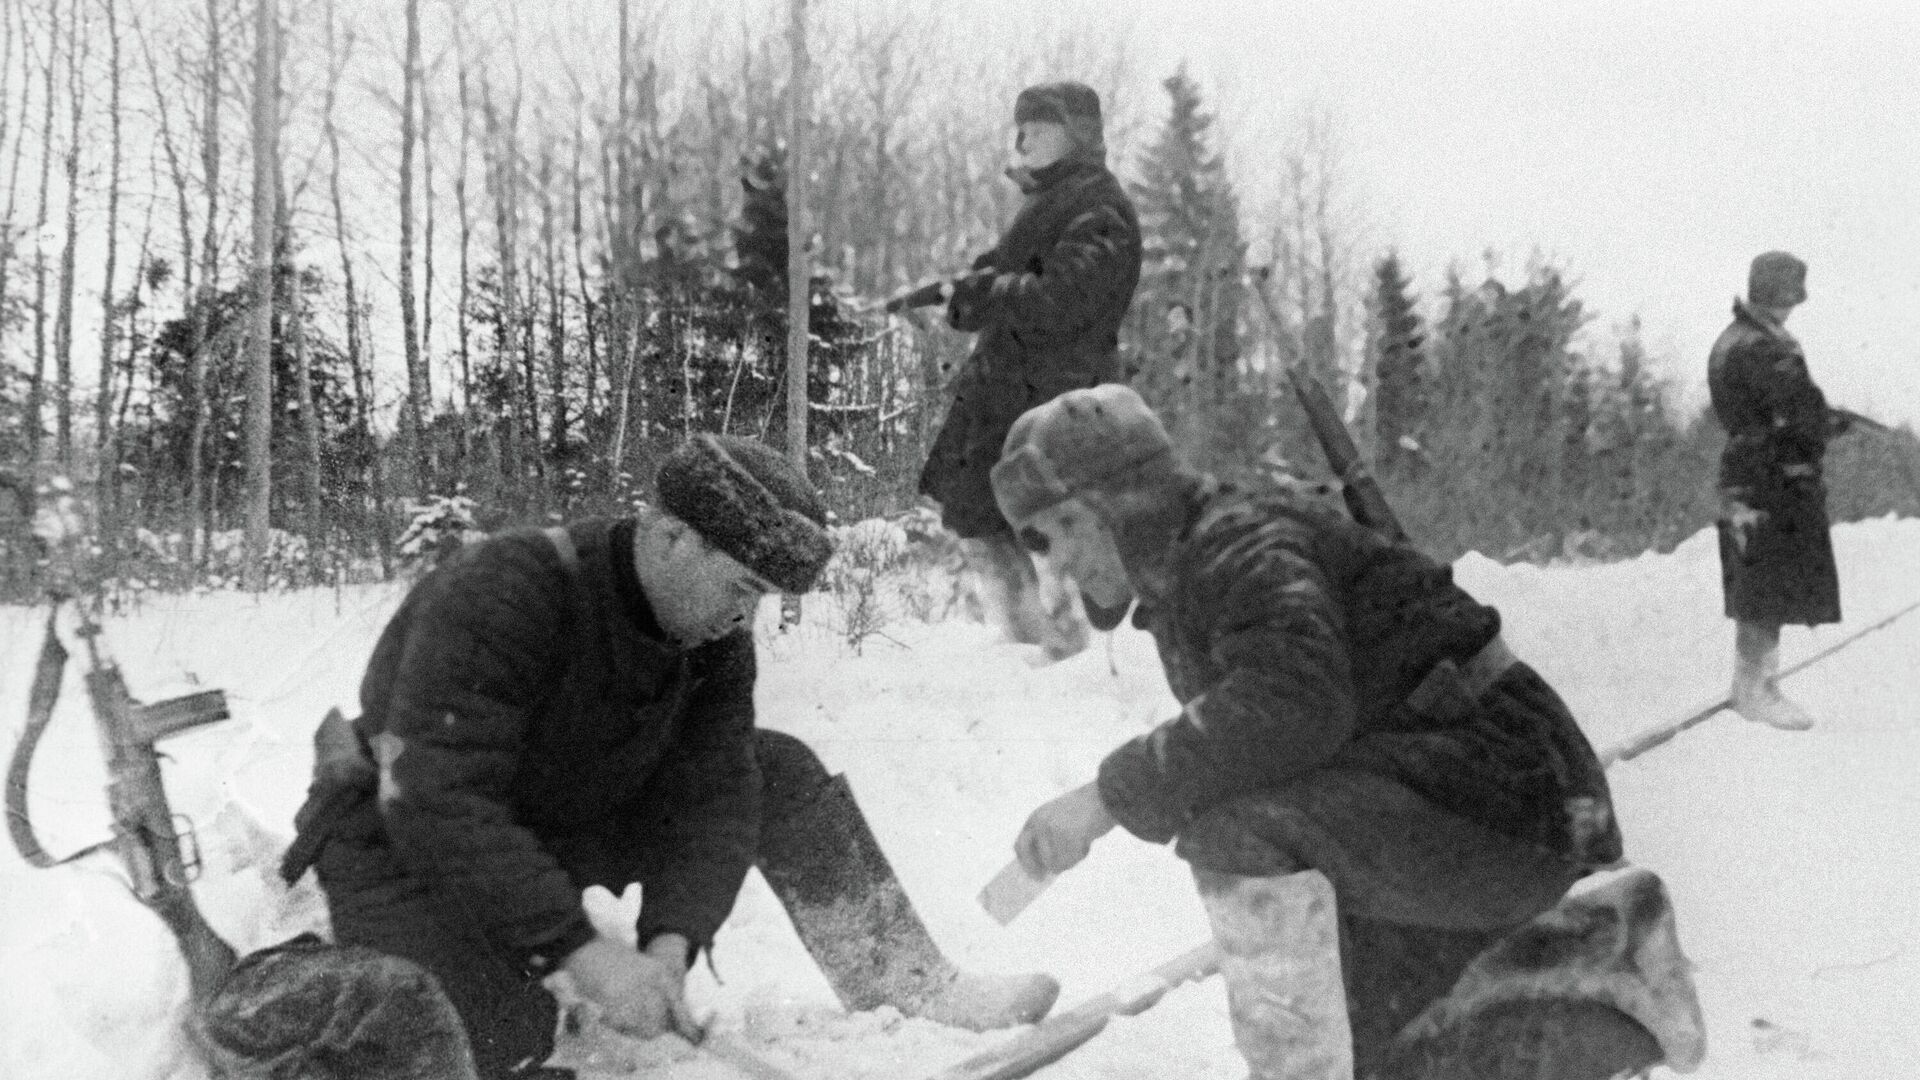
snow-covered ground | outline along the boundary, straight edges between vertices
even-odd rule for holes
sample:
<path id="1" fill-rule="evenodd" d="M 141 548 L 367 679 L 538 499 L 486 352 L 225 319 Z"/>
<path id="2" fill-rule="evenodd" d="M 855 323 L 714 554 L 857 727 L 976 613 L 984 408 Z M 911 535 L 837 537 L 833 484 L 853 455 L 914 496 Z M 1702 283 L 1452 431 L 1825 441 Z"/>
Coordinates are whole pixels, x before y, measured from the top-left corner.
<path id="1" fill-rule="evenodd" d="M 1809 734 L 1775 733 L 1723 715 L 1611 773 L 1632 859 L 1668 881 L 1708 1022 L 1709 1056 L 1697 1075 L 1718 1080 L 1847 1080 L 1910 1075 L 1920 1055 L 1920 705 L 1920 612 L 1798 676 L 1787 687 L 1822 720 Z M 805 625 L 787 635 L 762 624 L 761 723 L 802 736 L 851 781 L 934 934 L 964 966 L 1055 972 L 1068 1005 L 1176 954 L 1207 935 L 1187 874 L 1169 852 L 1115 833 L 1008 929 L 995 925 L 973 902 L 1033 805 L 1087 779 L 1106 750 L 1172 710 L 1149 638 L 1126 628 L 1070 662 L 1045 667 L 974 622 L 890 623 L 857 653 L 842 640 L 840 615 L 816 596 Z M 286 896 L 268 883 L 273 855 L 305 790 L 311 728 L 329 705 L 351 706 L 361 665 L 399 589 L 388 586 L 256 597 L 232 594 L 160 599 L 108 621 L 108 637 L 137 695 L 153 699 L 208 686 L 226 689 L 237 720 L 169 742 L 168 784 L 176 808 L 197 821 L 208 867 L 196 891 L 210 922 L 243 951 L 284 938 L 317 918 L 311 895 Z M 7 848 L 0 858 L 0 1071 L 7 1080 L 197 1077 L 170 1022 L 185 993 L 185 972 L 163 928 L 96 863 L 32 871 Z M 1471 555 L 1456 567 L 1467 587 L 1503 610 L 1510 644 L 1558 686 L 1601 749 L 1722 695 L 1730 665 L 1731 625 L 1722 619 L 1712 535 L 1700 534 L 1672 554 L 1597 566 L 1502 567 Z M 717 1052 L 599 1037 L 565 1045 L 562 1059 L 596 1077 L 641 1073 L 678 1080 L 754 1075 L 726 1059 L 743 1046 L 797 1077 L 896 1078 L 928 1075 L 1005 1037 L 963 1033 L 888 1013 L 843 1016 L 763 883 L 751 875 L 737 907 L 691 993 L 725 1038 Z M 1219 984 L 1184 987 L 1043 1074 L 1059 1078 L 1242 1077 Z M 104 834 L 103 778 L 75 662 L 33 774 L 34 818 L 49 849 L 65 852 Z M 1920 522 L 1871 521 L 1836 529 L 1847 623 L 1786 633 L 1788 663 L 1920 598 Z M 42 615 L 0 607 L 0 728 L 9 747 L 21 724 Z M 590 905 L 617 928 L 638 899 L 599 896 Z"/>

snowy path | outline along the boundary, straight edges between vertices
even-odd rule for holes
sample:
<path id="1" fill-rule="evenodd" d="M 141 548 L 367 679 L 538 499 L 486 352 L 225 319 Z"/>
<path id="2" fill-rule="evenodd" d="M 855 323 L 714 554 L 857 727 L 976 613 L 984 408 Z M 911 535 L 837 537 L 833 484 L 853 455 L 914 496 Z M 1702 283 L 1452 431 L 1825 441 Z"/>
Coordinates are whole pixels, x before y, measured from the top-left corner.
<path id="1" fill-rule="evenodd" d="M 1908 1074 L 1920 1055 L 1920 893 L 1920 615 L 1914 615 L 1796 678 L 1788 688 L 1822 719 L 1810 734 L 1778 734 L 1723 716 L 1611 774 L 1632 857 L 1669 883 L 1709 1024 L 1709 1056 L 1697 1075 L 1715 1080 L 1847 1080 Z M 1169 853 L 1116 835 L 1006 930 L 973 905 L 1032 805 L 1088 778 L 1104 751 L 1172 709 L 1147 638 L 1127 630 L 1071 662 L 1039 670 L 974 624 L 894 625 L 857 656 L 838 641 L 815 603 L 810 626 L 767 642 L 760 697 L 763 724 L 800 735 L 851 780 L 920 909 L 955 959 L 978 968 L 1052 970 L 1068 1005 L 1202 940 L 1206 927 L 1185 872 Z M 313 916 L 263 883 L 245 821 L 284 833 L 305 788 L 308 731 L 327 706 L 351 701 L 362 662 L 397 594 L 387 587 L 253 599 L 228 593 L 158 602 L 109 622 L 109 636 L 137 693 L 152 699 L 208 685 L 226 688 L 240 721 L 174 741 L 168 782 L 177 808 L 199 822 L 209 864 L 198 894 L 211 922 L 242 949 L 277 941 Z M 185 978 L 162 927 L 103 874 L 79 868 L 31 872 L 7 849 L 0 865 L 0 1078 L 193 1078 L 168 1022 Z M 1600 747 L 1722 694 L 1732 632 L 1721 616 L 1712 536 L 1703 533 L 1673 554 L 1600 567 L 1504 568 L 1470 556 L 1457 568 L 1463 582 L 1505 613 L 1509 642 L 1563 691 Z M 844 1017 L 763 884 L 752 876 L 715 949 L 719 978 L 699 972 L 691 993 L 720 1029 L 797 1078 L 911 1078 L 931 1073 L 1006 1036 L 975 1036 L 883 1012 Z M 1182 989 L 1043 1075 L 1060 1080 L 1243 1077 L 1217 983 Z M 1920 597 L 1920 523 L 1880 521 L 1836 529 L 1847 624 L 1787 632 L 1789 662 Z M 36 767 L 34 812 L 48 847 L 60 852 L 98 838 L 105 823 L 100 766 L 75 669 Z M 682 1080 L 747 1076 L 709 1052 L 600 1037 L 562 1049 L 595 1078 L 640 1074 Z M 39 631 L 38 613 L 0 608 L 0 728 L 9 746 L 18 729 Z M 610 897 L 593 904 L 615 929 L 626 917 Z"/>

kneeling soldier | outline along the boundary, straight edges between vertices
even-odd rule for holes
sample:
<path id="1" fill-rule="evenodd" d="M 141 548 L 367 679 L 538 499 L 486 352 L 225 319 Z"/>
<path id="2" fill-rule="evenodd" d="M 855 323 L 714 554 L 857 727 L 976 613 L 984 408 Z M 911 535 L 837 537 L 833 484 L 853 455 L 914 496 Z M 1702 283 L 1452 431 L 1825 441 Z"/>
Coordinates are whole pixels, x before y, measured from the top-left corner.
<path id="1" fill-rule="evenodd" d="M 1302 495 L 1241 492 L 1177 461 L 1160 421 L 1130 388 L 1107 386 L 1067 393 L 1025 414 L 1012 429 L 992 478 L 998 504 L 1029 548 L 1056 562 L 1103 608 L 1138 600 L 1133 623 L 1153 634 L 1181 714 L 1109 754 L 1094 781 L 1038 808 L 1021 831 L 1016 852 L 1030 875 L 1067 871 L 1116 823 L 1147 842 L 1177 841 L 1176 853 L 1191 863 L 1222 954 L 1237 1042 L 1259 1080 L 1327 1080 L 1371 1073 L 1409 1020 L 1447 992 L 1472 959 L 1508 932 L 1554 907 L 1581 876 L 1622 856 L 1607 783 L 1594 753 L 1551 686 L 1501 644 L 1499 615 L 1454 585 L 1448 568 Z"/>
<path id="2" fill-rule="evenodd" d="M 831 776 L 802 741 L 754 727 L 755 650 L 750 618 L 766 593 L 807 590 L 831 554 L 821 502 L 782 455 L 749 440 L 701 435 L 665 460 L 658 474 L 659 506 L 630 518 L 506 533 L 459 551 L 412 590 L 379 639 L 361 687 L 361 716 L 351 728 L 333 718 L 285 875 L 317 869 L 338 944 L 409 961 L 432 974 L 459 1016 L 481 1077 L 535 1075 L 552 1049 L 558 1008 L 542 977 L 563 970 L 614 1026 L 647 1038 L 673 1030 L 697 1036 L 682 990 L 687 969 L 727 917 L 749 866 L 758 866 L 844 1005 L 857 1010 L 892 1004 L 906 1014 L 980 1030 L 1033 1021 L 1048 1011 L 1059 987 L 1045 975 L 990 977 L 960 973 L 944 958 L 917 917 L 841 776 Z M 635 881 L 644 889 L 635 948 L 597 934 L 582 909 L 582 889 L 598 883 L 618 894 Z M 235 1039 L 265 1039 L 244 1029 L 227 1008 Z"/>

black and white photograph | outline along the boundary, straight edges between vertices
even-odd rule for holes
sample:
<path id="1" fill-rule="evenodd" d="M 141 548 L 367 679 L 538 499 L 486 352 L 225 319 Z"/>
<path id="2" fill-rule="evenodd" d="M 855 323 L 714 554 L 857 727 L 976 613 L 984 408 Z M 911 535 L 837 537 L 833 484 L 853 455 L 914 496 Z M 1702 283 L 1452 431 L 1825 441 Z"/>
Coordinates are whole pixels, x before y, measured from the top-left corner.
<path id="1" fill-rule="evenodd" d="M 7 839 L 0 847 L 0 1080 L 1865 1080 L 1920 1070 L 1920 11 L 1896 0 L 1536 0 L 0 0 L 0 729 Z"/>

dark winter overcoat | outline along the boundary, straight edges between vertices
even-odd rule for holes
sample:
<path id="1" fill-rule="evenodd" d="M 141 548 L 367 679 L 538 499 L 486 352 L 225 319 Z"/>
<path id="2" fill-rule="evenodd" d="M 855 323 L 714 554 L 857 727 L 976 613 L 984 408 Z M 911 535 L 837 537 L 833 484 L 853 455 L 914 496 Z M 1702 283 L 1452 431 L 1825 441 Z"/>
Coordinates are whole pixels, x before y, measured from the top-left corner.
<path id="1" fill-rule="evenodd" d="M 1577 867 L 1605 864 L 1620 857 L 1620 840 L 1602 767 L 1556 695 L 1525 664 L 1514 664 L 1483 696 L 1416 713 L 1405 702 L 1440 660 L 1468 661 L 1499 634 L 1499 615 L 1452 583 L 1451 569 L 1319 506 L 1287 494 L 1253 495 L 1208 483 L 1191 493 L 1189 523 L 1171 550 L 1165 598 L 1136 611 L 1135 622 L 1153 634 L 1182 714 L 1114 751 L 1100 767 L 1099 790 L 1108 809 L 1125 829 L 1153 843 L 1181 837 L 1208 812 L 1236 800 L 1274 797 L 1317 772 L 1338 770 L 1390 782 L 1352 784 L 1353 792 L 1410 791 L 1430 807 Z M 1317 815 L 1321 824 L 1376 809 L 1361 805 Z M 1433 854 L 1387 851 L 1366 853 L 1377 863 Z M 1346 838 L 1337 835 L 1320 840 L 1338 847 Z"/>
<path id="2" fill-rule="evenodd" d="M 918 490 L 940 502 L 944 524 L 963 537 L 985 537 L 1010 531 L 996 505 L 988 478 L 1014 420 L 1025 411 L 1069 390 L 1120 380 L 1117 335 L 1139 277 L 1143 245 L 1137 215 L 1116 177 L 1101 164 L 1074 156 L 1035 172 L 1037 184 L 995 248 L 979 256 L 948 304 L 950 325 L 978 335 L 969 360 L 955 381 L 955 398 L 922 470 Z"/>
<path id="3" fill-rule="evenodd" d="M 1840 620 L 1837 572 L 1829 535 L 1822 461 L 1827 442 L 1838 429 L 1822 393 L 1811 379 L 1800 344 L 1784 327 L 1742 301 L 1735 301 L 1733 321 L 1719 337 L 1709 356 L 1709 386 L 1713 408 L 1728 437 L 1721 461 L 1720 486 L 1727 512 L 1719 523 L 1725 606 L 1729 618 L 1762 623 L 1816 625 Z"/>
<path id="4" fill-rule="evenodd" d="M 392 867 L 431 891 L 447 930 L 538 976 L 594 935 L 580 903 L 586 884 L 635 881 L 636 867 L 599 866 L 608 851 L 645 852 L 645 888 L 638 928 L 642 942 L 669 930 L 705 946 L 727 916 L 756 850 L 762 779 L 753 750 L 755 658 L 751 636 L 744 630 L 690 651 L 669 643 L 651 613 L 633 569 L 633 520 L 580 523 L 569 527 L 580 565 L 571 573 L 553 543 L 539 531 L 510 532 L 459 551 L 415 587 L 385 629 L 363 679 L 358 730 L 381 764 L 378 805 L 370 798 L 332 826 L 351 852 L 390 848 L 393 857 L 322 858 L 320 876 L 332 902 L 363 911 L 402 883 L 367 880 L 367 867 Z"/>

